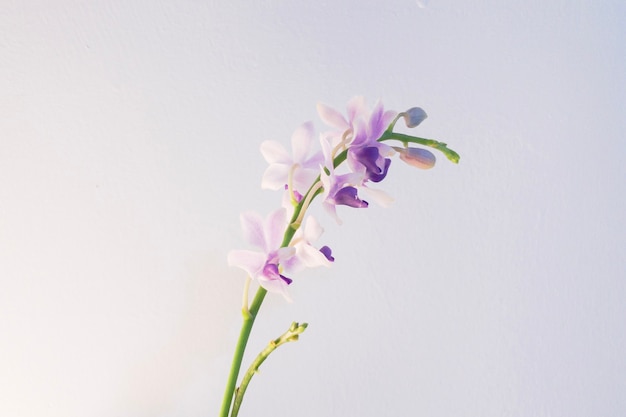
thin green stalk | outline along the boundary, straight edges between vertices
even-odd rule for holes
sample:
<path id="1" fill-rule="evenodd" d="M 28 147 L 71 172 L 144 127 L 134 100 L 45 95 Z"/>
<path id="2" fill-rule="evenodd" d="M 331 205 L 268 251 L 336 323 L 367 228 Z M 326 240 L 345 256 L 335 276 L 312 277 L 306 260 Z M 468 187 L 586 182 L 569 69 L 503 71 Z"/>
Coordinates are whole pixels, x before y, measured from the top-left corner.
<path id="1" fill-rule="evenodd" d="M 231 417 L 237 417 L 244 395 L 253 375 L 257 373 L 260 366 L 274 350 L 283 344 L 290 342 L 297 341 L 301 333 L 305 330 L 308 325 L 307 323 L 299 324 L 297 322 L 293 322 L 288 330 L 279 337 L 269 342 L 268 346 L 262 351 L 259 354 L 253 362 L 245 374 L 239 387 L 236 391 L 232 410 Z"/>
<path id="2" fill-rule="evenodd" d="M 444 154 L 452 163 L 459 163 L 460 156 L 454 151 L 448 148 L 446 143 L 430 139 L 422 138 L 394 132 L 390 130 L 386 130 L 378 141 L 379 143 L 388 140 L 396 140 L 402 142 L 406 146 L 410 143 L 418 144 L 430 147 L 436 149 Z"/>
<path id="3" fill-rule="evenodd" d="M 251 305 L 248 310 L 243 312 L 244 319 L 237 344 L 224 396 L 220 413 L 220 417 L 228 417 L 234 394 L 236 384 L 247 342 L 251 332 L 252 327 L 261 305 L 267 292 L 263 287 L 259 287 Z"/>

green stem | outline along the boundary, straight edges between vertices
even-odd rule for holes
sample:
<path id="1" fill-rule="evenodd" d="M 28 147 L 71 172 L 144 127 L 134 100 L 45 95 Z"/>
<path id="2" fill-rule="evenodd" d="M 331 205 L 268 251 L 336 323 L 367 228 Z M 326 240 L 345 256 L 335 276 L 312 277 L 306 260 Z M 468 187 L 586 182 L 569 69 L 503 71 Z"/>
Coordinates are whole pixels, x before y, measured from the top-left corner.
<path id="1" fill-rule="evenodd" d="M 397 140 L 401 142 L 406 146 L 409 143 L 416 143 L 436 149 L 443 153 L 452 163 L 459 163 L 460 156 L 454 151 L 448 148 L 446 143 L 440 142 L 435 140 L 417 137 L 399 133 L 392 132 L 391 130 L 386 130 L 378 141 L 381 142 L 388 140 Z"/>
<path id="2" fill-rule="evenodd" d="M 254 374 L 256 374 L 260 366 L 274 350 L 283 344 L 294 341 L 297 341 L 299 336 L 307 327 L 307 323 L 299 324 L 294 322 L 286 332 L 276 339 L 270 341 L 267 347 L 262 351 L 259 354 L 253 362 L 242 379 L 242 381 L 239 387 L 236 391 L 232 410 L 231 417 L 237 417 L 244 395 L 251 380 Z"/>
<path id="3" fill-rule="evenodd" d="M 263 287 L 259 287 L 251 305 L 250 306 L 247 313 L 243 313 L 244 318 L 239 338 L 237 343 L 233 360 L 224 396 L 220 413 L 220 417 L 228 417 L 233 398 L 238 375 L 246 346 L 256 317 L 262 303 L 267 292 Z"/>

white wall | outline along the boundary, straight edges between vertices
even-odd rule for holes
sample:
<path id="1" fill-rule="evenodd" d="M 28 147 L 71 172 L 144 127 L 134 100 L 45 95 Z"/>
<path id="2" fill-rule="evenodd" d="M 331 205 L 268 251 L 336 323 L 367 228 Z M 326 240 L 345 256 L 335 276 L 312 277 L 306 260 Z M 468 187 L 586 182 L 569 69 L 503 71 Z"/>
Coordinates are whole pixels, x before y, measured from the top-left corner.
<path id="1" fill-rule="evenodd" d="M 241 272 L 226 266 L 226 252 L 243 246 L 237 213 L 251 208 L 266 213 L 279 203 L 279 195 L 258 188 L 265 164 L 257 149 L 263 139 L 289 140 L 292 130 L 306 119 L 319 122 L 314 109 L 317 100 L 341 108 L 354 94 L 383 99 L 389 109 L 423 106 L 430 115 L 418 134 L 447 141 L 463 157 L 457 167 L 440 158 L 437 168 L 423 173 L 395 162 L 382 187 L 398 199 L 391 209 L 343 210 L 344 226 L 320 216 L 337 259 L 333 268 L 304 274 L 292 287 L 293 305 L 273 295 L 263 307 L 249 346 L 256 352 L 295 320 L 311 323 L 302 339 L 272 356 L 252 382 L 241 415 L 305 416 L 386 415 L 470 416 L 616 416 L 626 414 L 625 259 L 624 185 L 626 70 L 626 6 L 621 1 L 372 1 L 38 1 L 2 1 L 0 14 L 0 416 L 216 416 L 240 322 Z"/>

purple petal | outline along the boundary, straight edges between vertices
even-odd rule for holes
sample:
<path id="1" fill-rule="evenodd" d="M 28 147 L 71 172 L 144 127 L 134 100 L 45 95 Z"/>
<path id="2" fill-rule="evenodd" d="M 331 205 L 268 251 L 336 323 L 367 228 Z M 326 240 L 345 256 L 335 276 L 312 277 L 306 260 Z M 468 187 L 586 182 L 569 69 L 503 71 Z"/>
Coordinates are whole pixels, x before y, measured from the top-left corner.
<path id="1" fill-rule="evenodd" d="M 277 265 L 275 264 L 269 263 L 268 262 L 263 269 L 263 275 L 266 279 L 271 280 L 276 280 L 280 279 L 287 283 L 288 284 L 290 284 L 293 280 L 284 276 L 279 273 L 279 269 Z"/>
<path id="2" fill-rule="evenodd" d="M 355 151 L 355 155 L 358 162 L 365 166 L 367 171 L 373 173 L 380 173 L 381 171 L 377 164 L 377 161 L 379 157 L 379 150 L 375 147 L 366 147 Z"/>
<path id="3" fill-rule="evenodd" d="M 384 111 L 382 103 L 378 102 L 373 111 L 369 121 L 369 129 L 370 135 L 372 140 L 377 140 L 382 134 L 387 127 L 384 123 Z"/>
<path id="4" fill-rule="evenodd" d="M 335 259 L 332 255 L 332 249 L 327 246 L 323 246 L 323 247 L 318 250 L 326 257 L 326 259 L 330 262 L 334 262 L 335 260 Z"/>
<path id="5" fill-rule="evenodd" d="M 357 193 L 357 188 L 349 186 L 343 188 L 336 193 L 334 199 L 336 204 L 340 205 L 344 205 L 355 208 L 364 208 L 368 207 L 368 203 L 358 198 Z"/>
<path id="6" fill-rule="evenodd" d="M 383 170 L 379 173 L 369 172 L 368 175 L 368 179 L 371 181 L 376 183 L 381 181 L 386 177 L 389 167 L 391 163 L 391 159 L 387 158 L 384 161 L 385 164 Z"/>

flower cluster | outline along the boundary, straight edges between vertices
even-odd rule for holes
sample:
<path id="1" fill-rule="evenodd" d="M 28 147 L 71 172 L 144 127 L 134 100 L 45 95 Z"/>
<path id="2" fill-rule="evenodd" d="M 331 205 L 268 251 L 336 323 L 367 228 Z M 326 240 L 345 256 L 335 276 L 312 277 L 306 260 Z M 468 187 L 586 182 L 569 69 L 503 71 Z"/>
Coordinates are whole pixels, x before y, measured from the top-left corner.
<path id="1" fill-rule="evenodd" d="M 356 97 L 349 101 L 345 117 L 341 112 L 320 103 L 317 108 L 320 117 L 329 129 L 318 135 L 319 147 L 315 148 L 316 136 L 312 122 L 308 122 L 297 128 L 291 137 L 291 153 L 276 141 L 266 141 L 261 144 L 261 153 L 269 165 L 263 175 L 261 188 L 284 191 L 281 207 L 264 218 L 257 213 L 249 212 L 241 214 L 241 223 L 245 240 L 257 250 L 233 250 L 228 255 L 228 265 L 239 267 L 268 291 L 279 293 L 289 300 L 287 288 L 292 282 L 291 276 L 304 268 L 331 265 L 334 260 L 331 249 L 327 246 L 318 247 L 315 243 L 324 231 L 315 218 L 306 212 L 313 199 L 319 196 L 324 210 L 341 225 L 336 206 L 346 206 L 352 208 L 367 208 L 369 204 L 365 198 L 386 207 L 393 201 L 390 196 L 371 185 L 381 182 L 387 175 L 394 155 L 399 155 L 400 160 L 422 169 L 432 168 L 435 163 L 435 154 L 424 148 L 409 147 L 409 143 L 422 145 L 442 151 L 452 162 L 458 162 L 458 154 L 447 148 L 445 143 L 394 132 L 395 123 L 402 118 L 409 129 L 417 126 L 427 117 L 423 109 L 416 107 L 401 113 L 385 109 L 380 101 L 370 110 L 363 97 Z M 385 143 L 390 140 L 400 141 L 403 146 L 391 146 Z"/>

